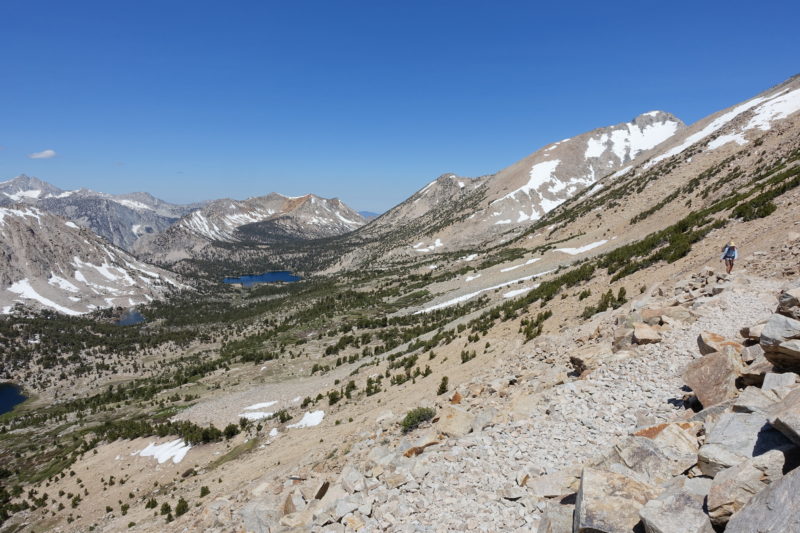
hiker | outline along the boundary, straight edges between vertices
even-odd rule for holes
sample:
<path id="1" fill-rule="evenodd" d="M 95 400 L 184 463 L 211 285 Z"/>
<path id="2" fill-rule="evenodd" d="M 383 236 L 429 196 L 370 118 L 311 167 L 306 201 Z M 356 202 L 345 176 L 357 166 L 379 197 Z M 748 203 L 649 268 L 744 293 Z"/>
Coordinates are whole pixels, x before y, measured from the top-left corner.
<path id="1" fill-rule="evenodd" d="M 735 244 L 732 240 L 723 247 L 722 255 L 720 260 L 725 262 L 726 270 L 727 273 L 730 274 L 732 270 L 734 265 L 734 261 L 738 258 L 738 252 Z"/>

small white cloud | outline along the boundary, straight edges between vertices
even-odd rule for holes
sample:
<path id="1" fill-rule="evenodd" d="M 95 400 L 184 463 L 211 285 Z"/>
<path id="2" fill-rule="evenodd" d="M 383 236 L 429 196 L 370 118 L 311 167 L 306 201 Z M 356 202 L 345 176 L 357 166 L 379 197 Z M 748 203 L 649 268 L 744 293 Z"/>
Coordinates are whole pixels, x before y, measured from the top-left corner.
<path id="1" fill-rule="evenodd" d="M 55 157 L 57 155 L 55 151 L 51 149 L 47 149 L 40 152 L 35 152 L 28 155 L 28 158 L 33 159 L 47 159 Z"/>

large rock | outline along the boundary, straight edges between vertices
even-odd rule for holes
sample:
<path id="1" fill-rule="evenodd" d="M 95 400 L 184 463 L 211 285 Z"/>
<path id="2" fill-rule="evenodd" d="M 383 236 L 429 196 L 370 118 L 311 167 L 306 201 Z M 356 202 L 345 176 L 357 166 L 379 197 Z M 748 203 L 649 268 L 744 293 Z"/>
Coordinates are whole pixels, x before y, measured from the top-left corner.
<path id="1" fill-rule="evenodd" d="M 768 418 L 773 427 L 779 431 L 794 443 L 800 445 L 800 389 L 795 389 L 779 402 L 773 405 L 769 410 Z"/>
<path id="2" fill-rule="evenodd" d="M 577 495 L 573 526 L 573 533 L 628 533 L 634 530 L 640 522 L 639 511 L 648 501 L 658 496 L 660 489 L 637 481 L 624 475 L 586 467 L 582 473 L 580 489 Z"/>
<path id="3" fill-rule="evenodd" d="M 719 352 L 713 352 L 690 362 L 683 374 L 684 381 L 693 391 L 704 408 L 729 400 L 737 395 L 736 378 L 741 374 L 741 367 L 735 354 Z"/>
<path id="4" fill-rule="evenodd" d="M 746 386 L 748 385 L 761 386 L 765 375 L 775 370 L 774 365 L 766 359 L 764 349 L 758 344 L 746 347 L 742 354 L 742 359 L 750 364 L 745 366 L 740 377 L 742 383 Z"/>
<path id="5" fill-rule="evenodd" d="M 651 438 L 633 436 L 626 439 L 616 445 L 605 460 L 600 464 L 611 471 L 622 474 L 647 484 L 656 485 L 663 483 L 693 467 L 697 461 L 697 447 L 692 451 L 681 446 L 677 448 L 666 446 L 661 446 Z"/>
<path id="6" fill-rule="evenodd" d="M 698 337 L 697 341 L 701 354 L 705 355 L 715 352 L 725 352 L 729 350 L 732 350 L 738 354 L 744 349 L 743 345 L 735 341 L 730 340 L 718 334 L 707 331 L 702 331 Z"/>
<path id="7" fill-rule="evenodd" d="M 732 408 L 734 412 L 747 413 L 759 413 L 766 416 L 770 407 L 780 401 L 780 397 L 772 390 L 764 390 L 760 388 L 752 386 L 747 386 L 734 401 Z"/>
<path id="8" fill-rule="evenodd" d="M 738 465 L 747 460 L 756 457 L 774 449 L 784 449 L 792 443 L 778 431 L 772 427 L 763 415 L 756 413 L 733 413 L 729 412 L 722 415 L 707 434 L 705 443 L 700 449 L 698 455 L 698 465 L 703 474 L 708 476 L 713 477 L 726 468 Z"/>
<path id="9" fill-rule="evenodd" d="M 761 389 L 766 390 L 770 390 L 783 387 L 793 387 L 797 380 L 798 375 L 792 372 L 778 373 L 772 372 L 765 374 Z"/>
<path id="10" fill-rule="evenodd" d="M 789 370 L 800 370 L 800 321 L 778 314 L 773 314 L 765 326 L 760 338 L 760 345 L 764 349 L 766 358 L 776 366 Z"/>
<path id="11" fill-rule="evenodd" d="M 632 340 L 635 344 L 639 345 L 657 343 L 661 342 L 661 335 L 652 327 L 643 323 L 634 323 L 634 330 Z"/>
<path id="12" fill-rule="evenodd" d="M 564 504 L 557 501 L 547 501 L 545 504 L 545 509 L 543 513 L 542 519 L 538 526 L 537 533 L 571 533 L 573 530 L 573 518 L 575 505 L 568 503 Z"/>
<path id="13" fill-rule="evenodd" d="M 777 309 L 777 313 L 795 319 L 800 320 L 800 288 L 795 288 L 793 289 L 781 292 L 778 298 L 779 304 Z"/>
<path id="14" fill-rule="evenodd" d="M 767 322 L 761 322 L 757 324 L 749 327 L 741 328 L 740 332 L 741 336 L 747 339 L 754 340 L 758 341 L 765 326 Z"/>
<path id="15" fill-rule="evenodd" d="M 795 532 L 800 531 L 800 485 L 800 469 L 795 469 L 759 493 L 746 505 L 732 516 L 726 528 L 726 533 L 740 533 Z"/>
<path id="16" fill-rule="evenodd" d="M 573 493 L 578 489 L 580 480 L 580 472 L 573 472 L 571 468 L 540 476 L 528 477 L 524 484 L 530 494 L 537 498 L 550 498 Z"/>
<path id="17" fill-rule="evenodd" d="M 711 480 L 704 478 L 697 478 L 689 479 L 681 477 L 675 482 L 669 485 L 662 494 L 646 503 L 639 513 L 645 528 L 646 533 L 713 533 L 713 528 L 709 518 L 703 510 L 705 497 L 708 492 Z"/>
<path id="18" fill-rule="evenodd" d="M 779 450 L 772 450 L 766 453 L 720 472 L 714 479 L 708 495 L 707 504 L 709 516 L 714 524 L 720 526 L 728 522 L 730 516 L 749 502 L 751 498 L 769 485 L 782 477 L 783 471 L 795 468 L 797 461 L 797 455 L 796 450 L 783 451 Z"/>
<path id="19" fill-rule="evenodd" d="M 454 437 L 462 437 L 468 434 L 471 430 L 475 417 L 466 410 L 450 405 L 444 407 L 440 410 L 436 427 L 438 431 L 447 435 Z"/>

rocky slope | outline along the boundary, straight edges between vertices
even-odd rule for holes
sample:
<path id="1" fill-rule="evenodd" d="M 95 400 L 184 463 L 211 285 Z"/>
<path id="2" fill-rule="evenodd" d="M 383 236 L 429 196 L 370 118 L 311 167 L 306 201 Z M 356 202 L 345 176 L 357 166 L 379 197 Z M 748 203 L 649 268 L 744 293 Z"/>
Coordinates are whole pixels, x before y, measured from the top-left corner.
<path id="1" fill-rule="evenodd" d="M 241 201 L 227 199 L 217 200 L 186 216 L 164 233 L 143 239 L 136 247 L 137 252 L 156 261 L 169 263 L 188 258 L 212 254 L 216 245 L 235 243 L 271 243 L 294 239 L 307 240 L 334 236 L 350 232 L 365 224 L 365 219 L 338 199 L 324 199 L 311 194 L 299 197 L 287 197 L 274 192 L 266 196 L 253 198 Z"/>
<path id="2" fill-rule="evenodd" d="M 143 235 L 160 233 L 170 226 L 182 216 L 196 209 L 199 205 L 182 205 L 170 204 L 143 192 L 115 195 L 84 189 L 65 191 L 36 178 L 21 175 L 0 184 L 0 205 L 10 206 L 16 203 L 23 203 L 60 216 L 72 221 L 82 227 L 88 228 L 117 246 L 130 251 L 137 239 Z"/>
<path id="3" fill-rule="evenodd" d="M 11 312 L 17 304 L 46 308 L 70 315 L 86 313 L 99 308 L 118 306 L 129 307 L 151 301 L 180 286 L 174 275 L 139 261 L 88 230 L 81 228 L 76 224 L 33 207 L 19 204 L 12 207 L 0 207 L 0 308 L 3 314 Z"/>
<path id="4" fill-rule="evenodd" d="M 660 144 L 686 127 L 681 121 L 669 113 L 653 111 L 641 115 L 629 122 L 601 128 L 548 145 L 494 175 L 471 179 L 449 174 L 442 175 L 402 203 L 376 219 L 352 236 L 352 241 L 360 241 L 359 250 L 344 260 L 343 264 L 359 263 L 358 257 L 413 256 L 435 251 L 442 252 L 474 247 L 502 239 L 504 234 L 516 234 L 562 203 L 605 176 L 611 175 L 630 163 L 640 154 Z"/>

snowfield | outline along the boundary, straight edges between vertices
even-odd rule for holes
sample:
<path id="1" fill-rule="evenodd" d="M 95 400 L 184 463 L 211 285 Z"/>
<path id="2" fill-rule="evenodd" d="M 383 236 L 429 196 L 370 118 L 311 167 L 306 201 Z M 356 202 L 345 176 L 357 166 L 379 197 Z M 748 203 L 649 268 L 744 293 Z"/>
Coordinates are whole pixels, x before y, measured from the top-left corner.
<path id="1" fill-rule="evenodd" d="M 176 440 L 158 445 L 152 443 L 142 450 L 137 452 L 133 452 L 131 455 L 138 455 L 142 457 L 154 457 L 160 465 L 171 459 L 174 464 L 180 463 L 192 447 L 187 444 L 181 439 Z"/>
<path id="2" fill-rule="evenodd" d="M 313 427 L 319 425 L 322 421 L 324 417 L 324 411 L 318 410 L 319 411 L 306 412 L 298 423 L 285 426 L 288 428 L 304 428 Z"/>

